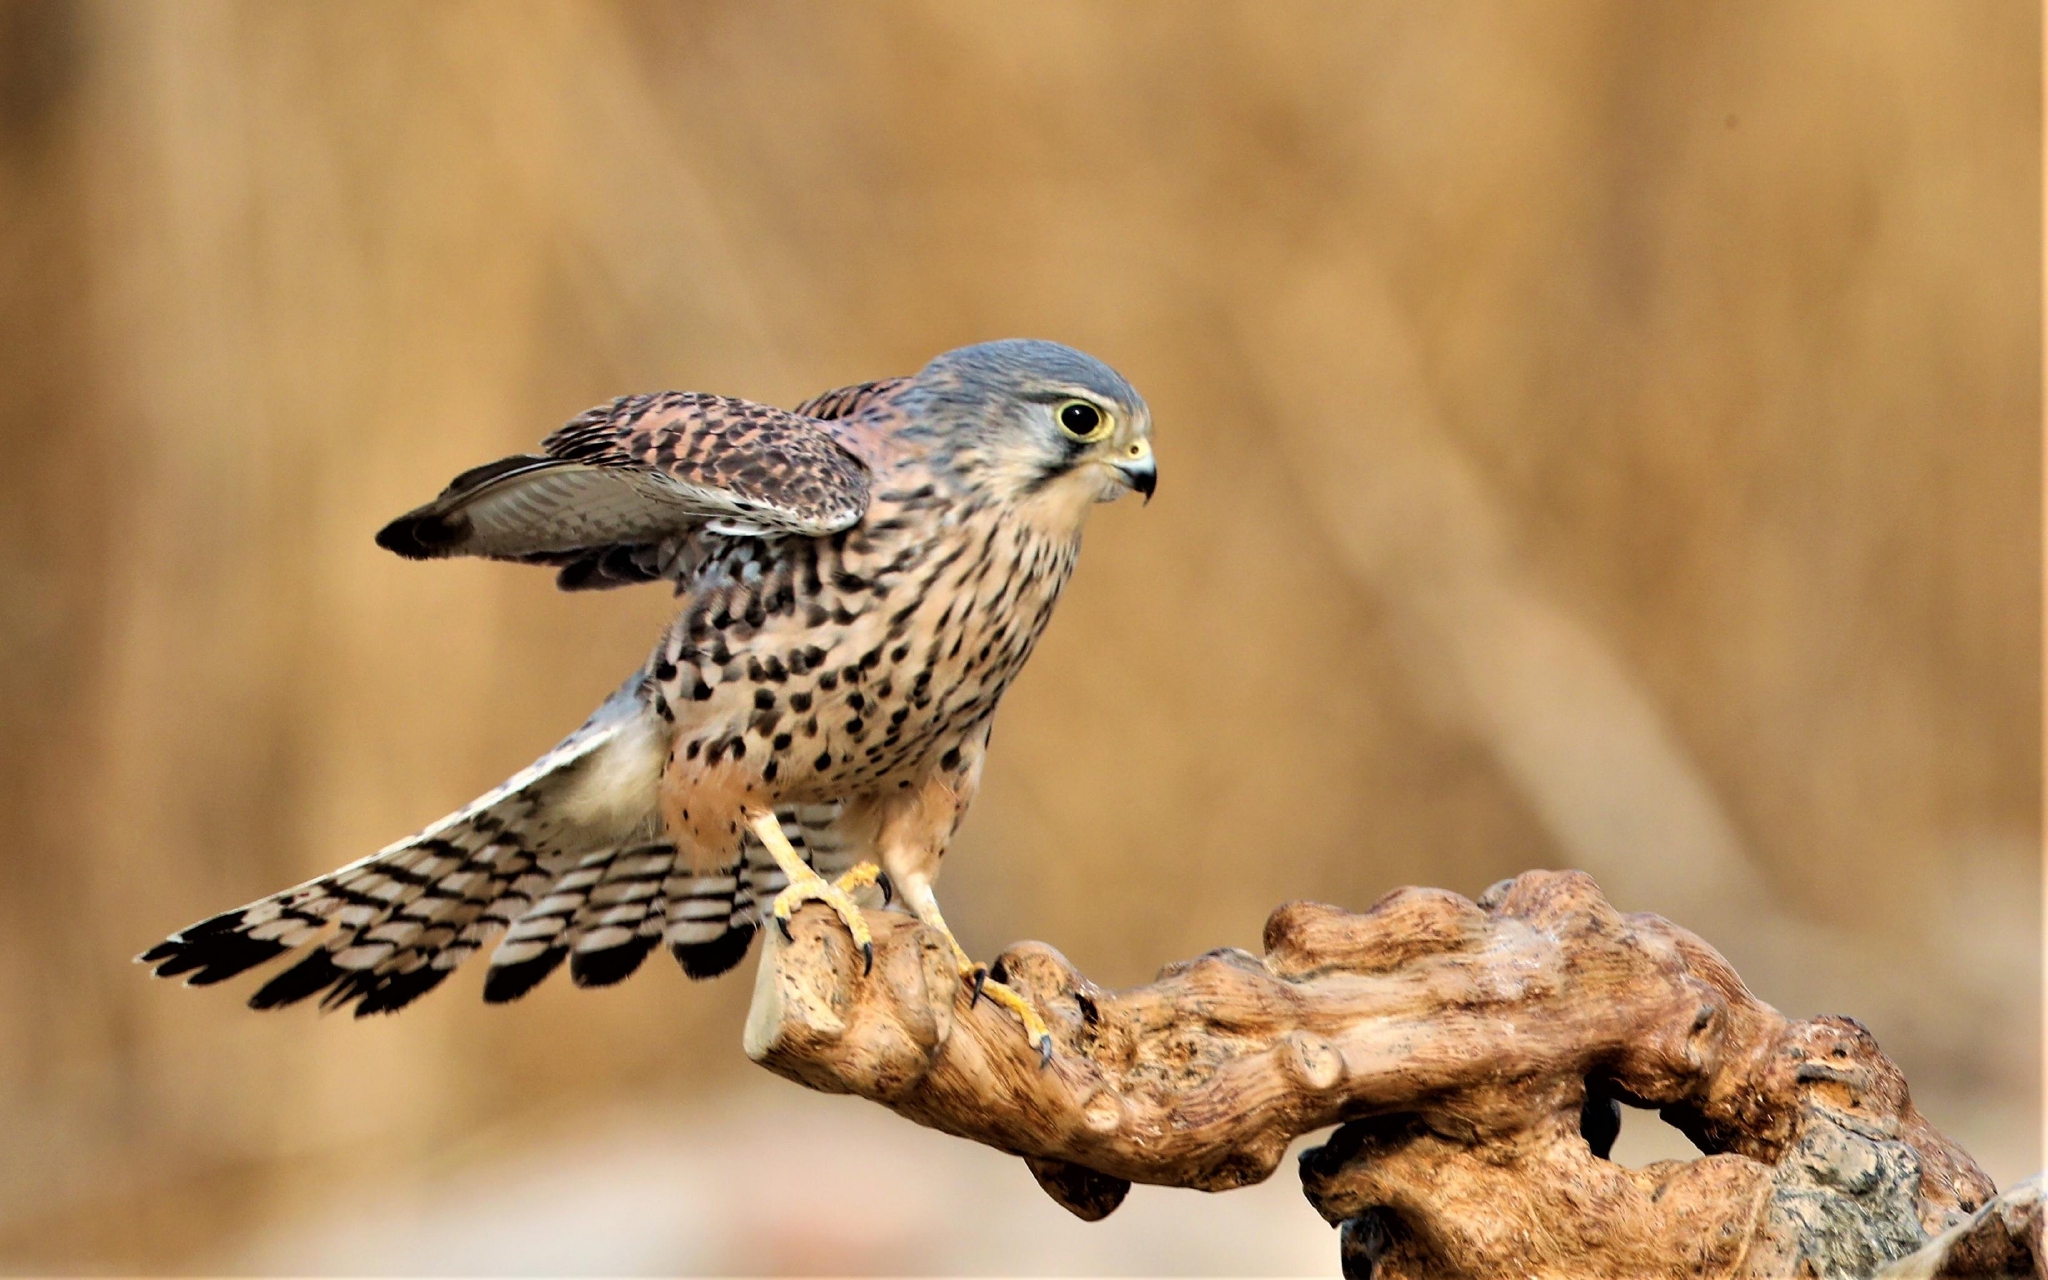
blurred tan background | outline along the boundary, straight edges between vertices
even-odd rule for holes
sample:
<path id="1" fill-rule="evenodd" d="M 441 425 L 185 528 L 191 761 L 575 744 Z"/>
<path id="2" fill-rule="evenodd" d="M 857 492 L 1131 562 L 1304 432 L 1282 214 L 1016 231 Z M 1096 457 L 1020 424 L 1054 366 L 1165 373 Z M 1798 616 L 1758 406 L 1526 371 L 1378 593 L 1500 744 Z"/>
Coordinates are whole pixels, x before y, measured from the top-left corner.
<path id="1" fill-rule="evenodd" d="M 1255 945 L 1265 912 L 1294 896 L 1361 906 L 1403 882 L 1467 892 L 1534 865 L 1586 867 L 1618 902 L 1696 927 L 1789 1013 L 1853 1012 L 1904 1066 L 1926 1111 L 2006 1183 L 2040 1168 L 2040 17 L 2031 3 L 1053 4 L 15 2 L 0 7 L 0 807 L 0 1266 L 15 1270 L 1336 1272 L 1336 1248 L 1287 1172 L 1217 1200 L 1145 1188 L 1104 1225 L 1070 1222 L 1014 1162 L 766 1077 L 739 1053 L 748 977 L 692 987 L 659 955 L 623 987 L 581 993 L 560 976 L 514 1007 L 484 1008 L 471 972 L 394 1020 L 245 1011 L 246 982 L 198 993 L 151 982 L 128 958 L 167 930 L 359 856 L 433 819 L 530 760 L 639 663 L 671 604 L 658 589 L 562 598 L 544 572 L 478 563 L 407 565 L 371 545 L 380 521 L 614 393 L 672 386 L 789 402 L 991 336 L 1057 337 L 1115 363 L 1153 403 L 1164 479 L 1158 502 L 1099 513 L 1069 598 L 1001 717 L 985 792 L 949 865 L 947 909 L 971 949 L 1042 937 L 1112 985 L 1219 944 Z M 1639 1161 L 1673 1150 L 1655 1117 L 1631 1114 L 1622 1152 Z"/>

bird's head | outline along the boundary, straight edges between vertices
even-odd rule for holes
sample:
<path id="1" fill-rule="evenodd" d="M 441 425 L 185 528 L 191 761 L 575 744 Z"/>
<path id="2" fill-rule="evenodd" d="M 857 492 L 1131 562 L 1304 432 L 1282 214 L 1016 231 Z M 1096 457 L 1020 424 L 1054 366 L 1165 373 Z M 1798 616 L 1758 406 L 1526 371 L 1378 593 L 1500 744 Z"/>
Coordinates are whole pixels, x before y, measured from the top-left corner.
<path id="1" fill-rule="evenodd" d="M 910 393 L 915 410 L 970 479 L 1004 501 L 1068 514 L 1077 523 L 1090 503 L 1113 500 L 1132 489 L 1150 499 L 1156 485 L 1149 407 L 1128 382 L 1100 360 L 1049 340 L 1008 339 L 961 348 L 937 357 L 915 377 Z"/>

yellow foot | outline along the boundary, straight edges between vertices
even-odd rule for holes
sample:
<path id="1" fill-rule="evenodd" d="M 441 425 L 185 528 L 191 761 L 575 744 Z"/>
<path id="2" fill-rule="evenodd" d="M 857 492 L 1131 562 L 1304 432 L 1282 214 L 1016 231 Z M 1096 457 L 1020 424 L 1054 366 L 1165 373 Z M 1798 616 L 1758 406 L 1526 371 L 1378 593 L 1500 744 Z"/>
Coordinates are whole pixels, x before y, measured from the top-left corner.
<path id="1" fill-rule="evenodd" d="M 793 876 L 790 883 L 772 902 L 772 915 L 786 940 L 792 940 L 789 921 L 794 911 L 806 901 L 821 901 L 830 907 L 846 926 L 863 955 L 864 973 L 871 973 L 874 953 L 871 933 L 858 905 L 851 896 L 855 890 L 878 883 L 882 885 L 885 903 L 890 895 L 886 879 L 874 863 L 860 863 L 833 882 L 828 882 L 806 866 L 800 866 L 800 874 Z"/>
<path id="2" fill-rule="evenodd" d="M 1023 995 L 1004 983 L 991 978 L 987 967 L 971 960 L 955 942 L 954 946 L 961 976 L 970 984 L 972 991 L 970 1005 L 984 997 L 1017 1016 L 1022 1023 L 1029 1044 L 1039 1052 L 1041 1068 L 1051 1065 L 1053 1048 L 1049 1030 L 1040 1015 Z"/>

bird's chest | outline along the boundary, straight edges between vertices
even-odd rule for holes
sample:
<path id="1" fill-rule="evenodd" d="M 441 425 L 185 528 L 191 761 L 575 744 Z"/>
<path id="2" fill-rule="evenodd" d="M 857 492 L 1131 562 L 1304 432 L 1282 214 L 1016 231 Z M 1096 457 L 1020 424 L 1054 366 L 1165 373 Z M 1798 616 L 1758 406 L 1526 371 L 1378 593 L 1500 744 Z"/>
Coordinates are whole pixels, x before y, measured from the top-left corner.
<path id="1" fill-rule="evenodd" d="M 883 510 L 844 536 L 815 540 L 749 545 L 716 565 L 657 656 L 655 675 L 675 709 L 679 737 L 694 736 L 704 757 L 750 760 L 775 791 L 794 796 L 830 798 L 912 782 L 986 720 L 1032 650 L 1073 567 L 1076 543 L 988 513 L 947 521 L 920 521 L 913 512 Z"/>

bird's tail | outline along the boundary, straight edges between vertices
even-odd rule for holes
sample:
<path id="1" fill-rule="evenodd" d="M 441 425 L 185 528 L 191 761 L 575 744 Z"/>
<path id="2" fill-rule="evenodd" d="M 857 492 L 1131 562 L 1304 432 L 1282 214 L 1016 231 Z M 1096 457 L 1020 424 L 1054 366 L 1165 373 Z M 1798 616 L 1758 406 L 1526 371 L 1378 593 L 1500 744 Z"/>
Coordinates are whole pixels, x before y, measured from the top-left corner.
<path id="1" fill-rule="evenodd" d="M 524 771 L 424 831 L 347 867 L 183 929 L 137 957 L 164 977 L 186 974 L 189 985 L 210 985 L 304 947 L 304 955 L 253 993 L 250 1006 L 271 1009 L 323 993 L 322 1008 L 354 1007 L 357 1016 L 397 1010 L 436 986 L 495 934 L 506 931 L 492 958 L 483 995 L 494 1002 L 517 998 L 566 961 L 578 985 L 608 985 L 630 975 L 657 944 L 666 941 L 689 976 L 701 978 L 724 972 L 743 959 L 759 922 L 757 904 L 783 887 L 783 876 L 765 851 L 750 842 L 739 864 L 715 875 L 692 872 L 662 832 L 654 798 L 666 752 L 667 730 L 647 699 L 644 677 L 635 675 L 574 733 Z M 837 808 L 819 806 L 780 814 L 794 845 L 827 872 L 844 859 L 828 835 Z"/>

